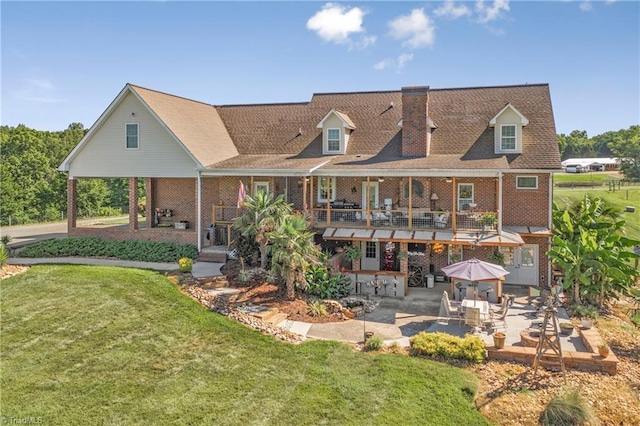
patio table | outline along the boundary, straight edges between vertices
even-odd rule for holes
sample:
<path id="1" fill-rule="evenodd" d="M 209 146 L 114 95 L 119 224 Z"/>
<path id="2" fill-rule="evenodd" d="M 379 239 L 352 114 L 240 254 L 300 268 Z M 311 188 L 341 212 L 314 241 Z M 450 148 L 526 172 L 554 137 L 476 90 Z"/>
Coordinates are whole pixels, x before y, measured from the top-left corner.
<path id="1" fill-rule="evenodd" d="M 482 300 L 464 299 L 461 304 L 461 305 L 464 311 L 467 307 L 472 307 L 479 308 L 480 310 L 481 315 L 486 316 L 490 315 L 489 314 L 489 303 L 486 301 Z"/>

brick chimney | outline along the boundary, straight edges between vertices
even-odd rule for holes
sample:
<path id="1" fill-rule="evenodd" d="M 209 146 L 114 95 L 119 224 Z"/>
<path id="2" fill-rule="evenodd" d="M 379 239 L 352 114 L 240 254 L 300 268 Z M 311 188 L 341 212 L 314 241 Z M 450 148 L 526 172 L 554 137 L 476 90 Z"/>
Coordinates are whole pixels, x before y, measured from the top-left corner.
<path id="1" fill-rule="evenodd" d="M 403 87 L 402 90 L 402 155 L 406 157 L 424 157 L 429 155 L 430 129 L 427 123 L 429 86 L 421 86 L 417 87 Z"/>

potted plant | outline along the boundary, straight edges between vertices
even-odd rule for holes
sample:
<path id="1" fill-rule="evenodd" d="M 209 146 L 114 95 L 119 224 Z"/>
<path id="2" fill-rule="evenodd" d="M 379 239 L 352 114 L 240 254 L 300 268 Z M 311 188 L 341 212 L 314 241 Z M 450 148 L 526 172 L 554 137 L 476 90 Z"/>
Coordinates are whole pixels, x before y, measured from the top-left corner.
<path id="1" fill-rule="evenodd" d="M 609 356 L 610 350 L 609 346 L 605 343 L 602 343 L 602 344 L 598 346 L 598 352 L 601 357 L 605 358 Z"/>
<path id="2" fill-rule="evenodd" d="M 570 335 L 573 333 L 574 327 L 572 323 L 570 322 L 563 322 L 559 324 L 561 334 L 566 335 Z"/>
<path id="3" fill-rule="evenodd" d="M 505 262 L 504 253 L 499 250 L 495 250 L 487 256 L 487 261 L 501 266 L 505 266 Z"/>
<path id="4" fill-rule="evenodd" d="M 583 329 L 589 329 L 593 327 L 593 322 L 598 316 L 598 312 L 596 307 L 591 305 L 586 305 L 576 304 L 572 306 L 573 313 L 581 319 Z"/>
<path id="5" fill-rule="evenodd" d="M 360 260 L 362 256 L 362 252 L 360 246 L 351 245 L 344 248 L 344 252 L 343 253 L 344 259 L 352 263 L 357 260 Z"/>
<path id="6" fill-rule="evenodd" d="M 494 346 L 498 349 L 503 349 L 505 345 L 505 341 L 506 337 L 504 333 L 502 332 L 494 332 L 493 334 Z"/>
<path id="7" fill-rule="evenodd" d="M 478 218 L 478 224 L 479 222 L 483 226 L 484 230 L 489 230 L 494 229 L 497 224 L 498 220 L 496 213 L 492 212 L 486 212 L 488 213 L 481 214 Z"/>
<path id="8" fill-rule="evenodd" d="M 396 256 L 397 259 L 401 261 L 406 260 L 408 256 L 408 253 L 405 251 L 399 251 Z"/>

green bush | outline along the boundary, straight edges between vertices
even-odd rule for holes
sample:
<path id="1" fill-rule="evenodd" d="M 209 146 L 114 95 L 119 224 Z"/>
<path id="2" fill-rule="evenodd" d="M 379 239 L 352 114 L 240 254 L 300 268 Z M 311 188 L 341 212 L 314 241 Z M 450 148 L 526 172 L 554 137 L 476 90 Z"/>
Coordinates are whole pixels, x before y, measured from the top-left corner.
<path id="1" fill-rule="evenodd" d="M 479 337 L 467 335 L 463 338 L 439 332 L 431 333 L 422 332 L 410 339 L 411 347 L 411 351 L 413 355 L 441 356 L 449 358 L 470 360 L 479 363 L 483 362 L 486 358 L 486 352 L 484 342 Z"/>
<path id="2" fill-rule="evenodd" d="M 193 267 L 193 262 L 191 258 L 182 257 L 184 258 L 180 258 L 178 262 L 179 266 L 179 270 L 184 273 L 191 272 Z"/>
<path id="3" fill-rule="evenodd" d="M 364 345 L 363 350 L 367 352 L 380 350 L 384 346 L 384 342 L 380 336 L 373 336 L 366 340 Z"/>
<path id="4" fill-rule="evenodd" d="M 197 248 L 193 245 L 179 245 L 172 243 L 153 242 L 144 240 L 124 241 L 107 240 L 95 237 L 71 237 L 73 238 L 58 239 L 40 242 L 26 247 L 20 251 L 19 256 L 31 258 L 42 257 L 68 257 L 72 256 L 89 257 L 103 257 L 127 260 L 155 262 L 176 262 L 181 258 L 195 259 L 198 255 Z"/>
<path id="5" fill-rule="evenodd" d="M 309 294 L 324 299 L 337 299 L 349 295 L 351 291 L 351 280 L 349 276 L 336 269 L 332 269 L 326 262 L 326 255 L 321 255 L 321 264 L 315 265 L 311 265 L 305 275 L 307 283 L 303 290 Z"/>
<path id="6" fill-rule="evenodd" d="M 4 244 L 0 244 L 0 267 L 4 267 L 7 263 L 7 262 L 9 255 L 8 250 Z"/>
<path id="7" fill-rule="evenodd" d="M 576 389 L 571 389 L 554 398 L 548 403 L 546 408 L 541 414 L 539 420 L 542 425 L 564 426 L 583 425 L 581 424 L 591 423 L 596 419 L 590 406 L 581 396 Z"/>
<path id="8" fill-rule="evenodd" d="M 251 275 L 247 269 L 243 268 L 239 270 L 237 278 L 241 283 L 245 283 L 250 279 L 250 275 Z"/>
<path id="9" fill-rule="evenodd" d="M 323 316 L 327 314 L 327 311 L 325 303 L 321 300 L 319 299 L 315 299 L 315 300 L 308 302 L 308 313 L 312 316 L 316 317 Z"/>

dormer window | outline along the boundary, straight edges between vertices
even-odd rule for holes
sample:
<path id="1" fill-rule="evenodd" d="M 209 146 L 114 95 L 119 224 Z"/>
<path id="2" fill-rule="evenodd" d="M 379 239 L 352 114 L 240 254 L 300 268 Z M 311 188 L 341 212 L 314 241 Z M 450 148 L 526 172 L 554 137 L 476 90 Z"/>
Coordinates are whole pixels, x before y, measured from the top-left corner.
<path id="1" fill-rule="evenodd" d="M 323 151 L 323 155 L 328 155 L 345 154 L 347 150 L 350 135 L 355 130 L 355 126 L 347 114 L 331 109 L 327 115 L 318 123 L 317 128 L 322 129 Z"/>
<path id="2" fill-rule="evenodd" d="M 327 151 L 332 152 L 337 152 L 341 151 L 340 147 L 341 143 L 340 133 L 340 129 L 333 128 L 331 129 L 327 129 Z"/>
<path id="3" fill-rule="evenodd" d="M 522 140 L 523 128 L 529 123 L 528 119 L 521 114 L 514 106 L 508 103 L 499 113 L 490 120 L 489 126 L 494 128 L 495 140 L 495 154 L 506 153 L 522 153 Z"/>
<path id="4" fill-rule="evenodd" d="M 501 150 L 506 151 L 512 151 L 516 149 L 516 125 L 500 125 L 501 137 Z"/>

